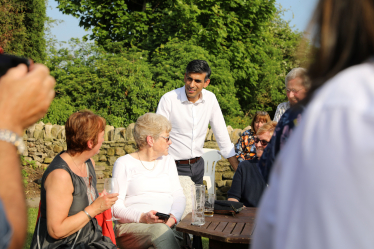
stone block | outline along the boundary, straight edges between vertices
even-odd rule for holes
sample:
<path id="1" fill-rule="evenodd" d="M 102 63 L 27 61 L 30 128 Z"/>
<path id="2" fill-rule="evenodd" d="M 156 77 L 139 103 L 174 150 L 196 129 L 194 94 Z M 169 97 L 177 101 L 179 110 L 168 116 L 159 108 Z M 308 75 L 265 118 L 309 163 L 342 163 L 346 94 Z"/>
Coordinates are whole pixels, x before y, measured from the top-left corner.
<path id="1" fill-rule="evenodd" d="M 218 146 L 217 142 L 211 141 L 207 141 L 209 142 L 205 142 L 203 147 L 206 148 L 214 149 L 219 150 L 219 146 Z"/>
<path id="2" fill-rule="evenodd" d="M 213 131 L 211 128 L 208 132 L 207 136 L 206 137 L 206 141 L 211 141 L 212 139 Z"/>
<path id="3" fill-rule="evenodd" d="M 222 174 L 224 180 L 225 179 L 233 179 L 234 173 L 235 172 L 228 171 L 230 172 L 226 172 Z"/>
<path id="4" fill-rule="evenodd" d="M 125 140 L 128 141 L 134 141 L 133 131 L 134 129 L 135 123 L 132 123 L 127 127 L 125 135 Z"/>
<path id="5" fill-rule="evenodd" d="M 32 156 L 34 161 L 42 163 L 40 162 L 44 162 L 43 161 L 42 157 L 35 155 Z"/>
<path id="6" fill-rule="evenodd" d="M 97 154 L 100 155 L 106 155 L 107 154 L 107 150 L 103 149 L 100 149 L 99 153 Z"/>
<path id="7" fill-rule="evenodd" d="M 105 162 L 96 162 L 95 164 L 95 168 L 97 166 L 101 167 L 100 166 L 106 167 L 107 165 L 107 163 Z"/>
<path id="8" fill-rule="evenodd" d="M 230 189 L 232 187 L 225 186 L 219 189 L 221 190 L 223 194 L 227 194 L 227 193 Z"/>
<path id="9" fill-rule="evenodd" d="M 101 166 L 95 164 L 95 172 L 102 171 L 106 170 L 105 169 L 105 166 L 101 165 Z"/>
<path id="10" fill-rule="evenodd" d="M 48 151 L 46 153 L 48 158 L 49 157 L 53 158 L 56 156 L 54 155 L 58 153 L 53 152 L 53 150 Z"/>
<path id="11" fill-rule="evenodd" d="M 37 140 L 34 138 L 28 138 L 27 141 L 30 142 L 35 142 Z"/>
<path id="12" fill-rule="evenodd" d="M 35 144 L 33 142 L 29 142 L 27 146 L 30 148 L 36 147 L 35 146 Z"/>
<path id="13" fill-rule="evenodd" d="M 122 147 L 122 148 L 126 145 L 123 141 L 123 143 L 118 143 L 118 142 L 111 145 L 114 147 Z"/>
<path id="14" fill-rule="evenodd" d="M 210 129 L 208 127 L 207 130 L 205 141 L 210 141 L 209 133 Z"/>
<path id="15" fill-rule="evenodd" d="M 96 162 L 99 160 L 99 155 L 95 155 L 91 158 Z"/>
<path id="16" fill-rule="evenodd" d="M 99 157 L 99 161 L 105 161 L 103 162 L 107 161 L 107 159 L 105 155 L 100 155 Z"/>
<path id="17" fill-rule="evenodd" d="M 227 130 L 230 137 L 231 137 L 231 133 L 233 132 L 233 128 L 231 126 L 227 126 Z"/>
<path id="18" fill-rule="evenodd" d="M 26 133 L 28 138 L 34 138 L 34 133 L 36 124 L 33 124 L 33 125 L 28 128 L 27 127 Z"/>
<path id="19" fill-rule="evenodd" d="M 243 131 L 244 130 L 238 129 L 234 129 L 232 133 L 230 138 L 232 143 L 236 144 L 241 135 Z"/>
<path id="20" fill-rule="evenodd" d="M 125 144 L 124 150 L 125 148 L 126 153 L 129 154 L 134 152 L 137 151 L 137 147 L 135 141 L 131 141 L 133 142 L 128 142 L 126 146 Z"/>
<path id="21" fill-rule="evenodd" d="M 222 180 L 218 181 L 216 180 L 215 182 L 217 187 L 221 188 L 221 187 L 225 186 L 226 182 L 225 184 L 225 181 Z"/>
<path id="22" fill-rule="evenodd" d="M 35 129 L 34 134 L 34 138 L 39 139 L 43 139 L 44 137 L 44 131 L 43 130 Z"/>
<path id="23" fill-rule="evenodd" d="M 108 162 L 109 160 L 109 165 L 112 166 L 113 166 L 115 162 L 118 158 L 119 157 L 114 156 L 110 156 Z"/>
<path id="24" fill-rule="evenodd" d="M 37 148 L 36 147 L 32 147 L 27 150 L 30 152 L 36 152 L 37 150 Z"/>
<path id="25" fill-rule="evenodd" d="M 107 149 L 107 155 L 110 156 L 114 156 L 115 154 L 115 148 L 111 147 L 112 148 Z"/>
<path id="26" fill-rule="evenodd" d="M 216 166 L 216 172 L 221 172 L 230 171 L 231 170 L 230 166 L 222 165 L 224 166 Z"/>
<path id="27" fill-rule="evenodd" d="M 53 147 L 51 142 L 46 142 L 45 148 L 47 149 L 45 150 L 53 150 Z"/>
<path id="28" fill-rule="evenodd" d="M 107 125 L 105 126 L 104 141 L 113 141 L 114 135 L 114 133 L 110 131 L 114 130 L 114 127 L 109 125 Z"/>
<path id="29" fill-rule="evenodd" d="M 64 129 L 64 126 L 56 125 L 56 124 L 52 126 L 51 131 L 51 135 L 53 138 L 57 138 L 59 133 Z"/>
<path id="30" fill-rule="evenodd" d="M 46 164 L 50 164 L 53 160 L 53 158 L 47 157 L 44 158 L 44 163 Z"/>
<path id="31" fill-rule="evenodd" d="M 222 173 L 215 173 L 215 181 L 221 181 L 222 179 Z"/>
<path id="32" fill-rule="evenodd" d="M 63 126 L 62 125 L 62 129 L 58 132 L 57 137 L 59 139 L 65 139 L 66 137 L 65 127 Z"/>
<path id="33" fill-rule="evenodd" d="M 122 156 L 126 154 L 124 149 L 120 147 L 116 147 L 115 150 L 115 155 L 120 156 Z"/>
<path id="34" fill-rule="evenodd" d="M 232 184 L 232 180 L 226 180 L 226 186 L 231 188 Z"/>
<path id="35" fill-rule="evenodd" d="M 110 144 L 102 144 L 101 149 L 106 149 L 110 148 Z"/>
<path id="36" fill-rule="evenodd" d="M 51 125 L 53 124 L 47 123 L 44 127 L 44 138 L 48 140 L 52 140 L 53 136 L 52 138 L 52 134 L 51 131 L 53 126 Z"/>
<path id="37" fill-rule="evenodd" d="M 125 141 L 125 135 L 124 137 L 126 129 L 122 127 L 118 128 L 115 128 L 114 133 L 114 141 L 121 141 L 119 140 Z"/>
<path id="38" fill-rule="evenodd" d="M 56 145 L 53 147 L 53 151 L 56 153 L 60 153 L 59 152 L 63 151 L 64 148 L 61 146 Z"/>
<path id="39" fill-rule="evenodd" d="M 26 148 L 22 154 L 23 157 L 28 156 L 28 150 Z"/>

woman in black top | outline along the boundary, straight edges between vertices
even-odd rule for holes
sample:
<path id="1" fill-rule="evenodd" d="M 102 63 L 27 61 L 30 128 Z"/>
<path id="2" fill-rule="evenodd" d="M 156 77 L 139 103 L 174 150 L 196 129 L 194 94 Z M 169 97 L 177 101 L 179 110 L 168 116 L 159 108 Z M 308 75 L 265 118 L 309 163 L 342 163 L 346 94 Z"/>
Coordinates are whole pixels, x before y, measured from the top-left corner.
<path id="1" fill-rule="evenodd" d="M 31 248 L 102 248 L 116 248 L 109 238 L 102 235 L 102 231 L 95 218 L 91 218 L 110 208 L 114 204 L 117 199 L 118 194 L 98 195 L 96 185 L 95 164 L 91 157 L 98 153 L 104 139 L 105 120 L 89 111 L 81 111 L 71 115 L 65 125 L 67 149 L 56 156 L 43 175 L 41 186 L 41 216 L 35 229 Z"/>

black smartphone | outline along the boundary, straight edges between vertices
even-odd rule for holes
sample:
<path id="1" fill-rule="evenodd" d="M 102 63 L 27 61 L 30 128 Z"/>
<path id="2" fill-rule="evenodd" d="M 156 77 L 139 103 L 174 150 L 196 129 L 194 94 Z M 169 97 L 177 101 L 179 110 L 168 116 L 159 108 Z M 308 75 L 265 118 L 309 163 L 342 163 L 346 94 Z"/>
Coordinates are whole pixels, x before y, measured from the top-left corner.
<path id="1" fill-rule="evenodd" d="M 163 213 L 157 212 L 155 215 L 160 219 L 165 221 L 166 222 L 170 217 L 170 215 L 169 214 L 165 214 Z"/>
<path id="2" fill-rule="evenodd" d="M 29 69 L 30 65 L 30 60 L 26 58 L 21 57 L 7 54 L 0 54 L 0 77 L 1 77 L 6 74 L 6 73 L 10 68 L 15 67 L 22 63 L 25 64 Z"/>

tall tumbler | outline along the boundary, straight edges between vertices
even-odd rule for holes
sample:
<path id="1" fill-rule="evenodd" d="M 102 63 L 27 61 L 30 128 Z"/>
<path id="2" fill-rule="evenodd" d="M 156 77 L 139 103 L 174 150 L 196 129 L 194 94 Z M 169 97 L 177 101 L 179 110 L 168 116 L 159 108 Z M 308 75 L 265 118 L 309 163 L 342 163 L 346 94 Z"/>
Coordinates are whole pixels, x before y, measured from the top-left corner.
<path id="1" fill-rule="evenodd" d="M 205 185 L 199 184 L 194 184 L 196 185 L 191 185 L 192 209 L 192 220 L 191 224 L 194 225 L 200 226 L 205 224 L 204 210 L 205 200 Z"/>

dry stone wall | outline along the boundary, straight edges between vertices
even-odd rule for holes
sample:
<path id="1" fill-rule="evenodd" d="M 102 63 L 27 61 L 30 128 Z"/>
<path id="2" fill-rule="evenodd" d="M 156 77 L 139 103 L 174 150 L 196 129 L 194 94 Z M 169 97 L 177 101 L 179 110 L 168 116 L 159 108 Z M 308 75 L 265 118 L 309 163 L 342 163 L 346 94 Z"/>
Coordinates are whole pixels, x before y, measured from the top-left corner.
<path id="1" fill-rule="evenodd" d="M 34 161 L 37 166 L 45 169 L 52 161 L 55 156 L 60 152 L 66 149 L 65 134 L 65 130 L 64 126 L 48 124 L 40 122 L 28 128 L 25 132 L 23 138 L 27 148 L 22 156 L 29 161 Z M 96 173 L 98 180 L 97 188 L 100 192 L 103 187 L 103 178 L 111 177 L 114 162 L 121 156 L 134 152 L 137 150 L 133 135 L 134 124 L 130 124 L 127 128 L 117 128 L 107 125 L 105 129 L 104 141 L 100 150 L 99 154 L 93 157 L 96 164 Z M 216 165 L 215 181 L 217 198 L 223 200 L 227 198 L 227 191 L 230 189 L 234 172 L 227 159 L 222 158 Z M 204 147 L 219 150 L 219 148 L 212 130 L 208 128 L 207 132 Z M 227 130 L 230 136 L 231 141 L 235 144 L 243 131 L 249 129 L 250 127 L 242 129 L 234 129 L 228 125 Z"/>

